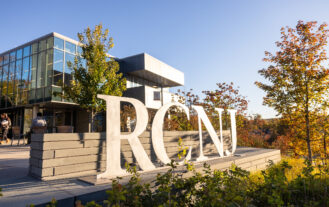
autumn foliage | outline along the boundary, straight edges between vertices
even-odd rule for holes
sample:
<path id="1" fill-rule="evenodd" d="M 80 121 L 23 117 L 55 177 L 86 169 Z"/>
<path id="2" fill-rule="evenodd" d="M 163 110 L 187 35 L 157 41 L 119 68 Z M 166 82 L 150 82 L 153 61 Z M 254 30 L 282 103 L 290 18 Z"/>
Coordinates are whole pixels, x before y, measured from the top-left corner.
<path id="1" fill-rule="evenodd" d="M 295 28 L 286 27 L 281 29 L 281 41 L 275 42 L 279 50 L 274 54 L 266 51 L 264 61 L 270 63 L 268 67 L 258 72 L 271 84 L 256 82 L 257 86 L 266 92 L 264 99 L 264 104 L 274 108 L 288 124 L 292 137 L 291 143 L 294 147 L 296 153 L 305 153 L 307 150 L 307 157 L 311 162 L 315 152 L 318 155 L 321 150 L 319 143 L 323 138 L 323 133 L 318 129 L 320 117 L 325 116 L 325 110 L 328 103 L 328 94 L 329 90 L 328 86 L 329 70 L 326 64 L 327 57 L 326 50 L 328 34 L 327 24 L 322 24 L 318 26 L 316 21 L 308 22 L 299 21 Z"/>

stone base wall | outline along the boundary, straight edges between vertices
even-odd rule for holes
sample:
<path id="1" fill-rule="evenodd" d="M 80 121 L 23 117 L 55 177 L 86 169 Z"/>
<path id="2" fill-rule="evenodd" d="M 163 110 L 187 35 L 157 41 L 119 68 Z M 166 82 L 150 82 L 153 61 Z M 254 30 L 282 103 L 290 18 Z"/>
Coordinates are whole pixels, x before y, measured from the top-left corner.
<path id="1" fill-rule="evenodd" d="M 74 177 L 97 174 L 104 171 L 106 162 L 105 133 L 55 133 L 51 134 L 33 134 L 31 141 L 30 164 L 30 175 L 42 180 L 49 180 Z M 178 159 L 177 155 L 178 151 L 178 139 L 182 138 L 184 146 L 192 146 L 192 157 L 196 158 L 199 154 L 199 135 L 197 131 L 164 131 L 164 140 L 167 153 L 171 159 Z M 153 149 L 149 131 L 145 131 L 139 138 L 145 150 L 154 164 L 157 166 L 162 166 L 155 154 Z M 136 163 L 136 161 L 127 140 L 122 140 L 121 145 L 121 161 L 122 167 L 126 163 Z M 217 151 L 209 135 L 205 132 L 203 136 L 204 155 L 218 155 Z M 224 149 L 230 148 L 230 131 L 223 131 Z"/>

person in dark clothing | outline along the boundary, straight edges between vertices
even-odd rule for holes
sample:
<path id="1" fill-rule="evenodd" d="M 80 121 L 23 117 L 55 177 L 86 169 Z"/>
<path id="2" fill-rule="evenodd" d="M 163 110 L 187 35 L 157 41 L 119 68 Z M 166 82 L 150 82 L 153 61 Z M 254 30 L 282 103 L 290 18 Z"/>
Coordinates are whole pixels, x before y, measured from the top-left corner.
<path id="1" fill-rule="evenodd" d="M 11 121 L 9 117 L 8 118 L 8 114 L 4 113 L 2 114 L 1 115 L 1 121 L 2 137 L 2 141 L 1 139 L 0 144 L 5 140 L 7 144 L 9 141 L 9 140 L 7 136 L 8 134 L 8 132 L 11 126 Z"/>

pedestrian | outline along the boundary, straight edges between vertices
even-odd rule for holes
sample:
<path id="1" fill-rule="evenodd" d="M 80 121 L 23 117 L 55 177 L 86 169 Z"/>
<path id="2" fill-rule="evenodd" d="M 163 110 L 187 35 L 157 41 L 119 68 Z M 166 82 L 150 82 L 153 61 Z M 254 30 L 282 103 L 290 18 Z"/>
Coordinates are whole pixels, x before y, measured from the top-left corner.
<path id="1" fill-rule="evenodd" d="M 32 126 L 32 128 L 35 127 L 46 127 L 47 125 L 47 123 L 45 119 L 43 118 L 42 113 L 38 112 L 37 115 L 37 117 L 33 119 L 32 124 L 31 128 Z"/>
<path id="2" fill-rule="evenodd" d="M 9 118 L 7 113 L 3 113 L 2 115 L 1 113 L 1 122 L 2 136 L 2 140 L 0 143 L 2 143 L 5 139 L 7 144 L 9 141 L 8 136 L 7 138 L 8 132 L 11 126 L 11 122 L 10 118 Z"/>

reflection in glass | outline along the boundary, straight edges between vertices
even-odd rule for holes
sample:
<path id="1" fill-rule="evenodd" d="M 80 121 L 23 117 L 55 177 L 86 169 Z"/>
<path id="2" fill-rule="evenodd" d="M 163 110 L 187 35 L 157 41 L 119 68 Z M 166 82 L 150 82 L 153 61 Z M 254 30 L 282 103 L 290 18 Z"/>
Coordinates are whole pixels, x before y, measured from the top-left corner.
<path id="1" fill-rule="evenodd" d="M 55 49 L 54 50 L 53 67 L 53 85 L 61 86 L 63 81 L 63 71 L 64 55 L 63 51 L 62 51 Z"/>
<path id="2" fill-rule="evenodd" d="M 32 47 L 32 54 L 34 54 L 38 52 L 38 43 L 37 42 L 33 44 Z"/>
<path id="3" fill-rule="evenodd" d="M 76 45 L 72 43 L 65 41 L 65 51 L 68 52 L 75 54 L 76 52 Z"/>
<path id="4" fill-rule="evenodd" d="M 3 60 L 3 64 L 8 64 L 9 62 L 9 54 L 5 54 L 7 55 L 4 55 Z"/>
<path id="5" fill-rule="evenodd" d="M 33 55 L 31 58 L 33 59 L 31 61 L 30 59 L 31 68 L 30 77 L 31 83 L 31 87 L 29 88 L 34 89 L 36 88 L 36 77 L 37 61 L 37 55 Z"/>
<path id="6" fill-rule="evenodd" d="M 29 102 L 30 104 L 35 102 L 35 89 L 31 89 L 33 90 L 29 90 L 29 95 L 28 96 Z"/>
<path id="7" fill-rule="evenodd" d="M 64 50 L 64 40 L 60 39 L 61 38 L 54 37 L 54 47 L 60 49 Z"/>
<path id="8" fill-rule="evenodd" d="M 38 53 L 38 59 L 37 76 L 37 88 L 39 88 L 45 86 L 45 82 L 46 68 L 46 53 L 45 51 Z"/>
<path id="9" fill-rule="evenodd" d="M 21 59 L 22 57 L 22 49 L 18 49 L 20 50 L 17 50 L 16 57 L 17 59 Z"/>
<path id="10" fill-rule="evenodd" d="M 29 73 L 30 59 L 31 58 L 27 57 L 23 59 L 23 65 L 22 78 L 21 83 L 22 87 L 21 98 L 21 103 L 23 104 L 27 104 L 27 99 L 29 83 Z"/>
<path id="11" fill-rule="evenodd" d="M 53 65 L 53 49 L 49 49 L 48 51 L 47 49 L 46 66 L 48 68 L 44 69 L 46 70 L 45 79 L 45 86 L 50 86 L 52 83 L 52 79 L 53 73 L 52 75 Z"/>
<path id="12" fill-rule="evenodd" d="M 26 46 L 23 50 L 23 57 L 26 57 L 30 55 L 30 46 Z"/>
<path id="13" fill-rule="evenodd" d="M 52 94 L 52 100 L 55 101 L 62 101 L 62 100 L 61 96 L 55 95 L 54 92 L 61 93 L 62 93 L 62 88 L 58 86 L 53 86 L 52 89 L 53 93 Z"/>
<path id="14" fill-rule="evenodd" d="M 46 40 L 42 40 L 40 41 L 39 42 L 39 52 L 45 50 L 47 45 L 46 44 Z"/>
<path id="15" fill-rule="evenodd" d="M 73 55 L 69 53 L 65 53 L 65 60 L 66 64 L 65 65 L 64 82 L 65 85 L 69 85 L 71 80 L 72 80 L 72 74 L 73 70 L 72 70 L 75 58 L 75 55 Z"/>
<path id="16" fill-rule="evenodd" d="M 8 104 L 10 104 L 10 106 L 14 105 L 14 90 L 15 92 L 14 86 L 15 70 L 15 62 L 11 62 L 13 63 L 10 63 L 9 67 L 8 84 Z"/>
<path id="17" fill-rule="evenodd" d="M 10 62 L 11 62 L 15 61 L 16 57 L 16 55 L 15 51 L 13 52 L 11 52 L 10 55 Z"/>
<path id="18" fill-rule="evenodd" d="M 50 101 L 51 99 L 51 94 L 52 96 L 51 92 L 52 94 L 51 90 L 51 86 L 47 87 L 46 86 L 44 93 L 44 101 Z"/>
<path id="19" fill-rule="evenodd" d="M 53 48 L 54 44 L 54 37 L 51 37 L 47 39 L 47 49 Z"/>
<path id="20" fill-rule="evenodd" d="M 17 60 L 16 63 L 15 77 L 14 84 L 14 89 L 15 89 L 14 93 L 15 99 L 14 97 L 14 102 L 15 104 L 19 104 L 20 102 L 20 94 L 22 90 L 21 82 L 22 68 L 22 60 Z"/>
<path id="21" fill-rule="evenodd" d="M 2 86 L 2 92 L 1 107 L 5 107 L 5 101 L 7 100 L 7 96 L 8 80 L 8 65 L 4 65 L 6 66 L 3 66 L 3 71 L 2 84 L 1 88 Z"/>
<path id="22" fill-rule="evenodd" d="M 79 46 L 77 46 L 77 51 L 78 55 L 82 55 L 83 51 L 81 47 Z"/>
<path id="23" fill-rule="evenodd" d="M 36 91 L 36 102 L 42 102 L 43 100 L 44 92 L 44 88 L 37 88 Z"/>

